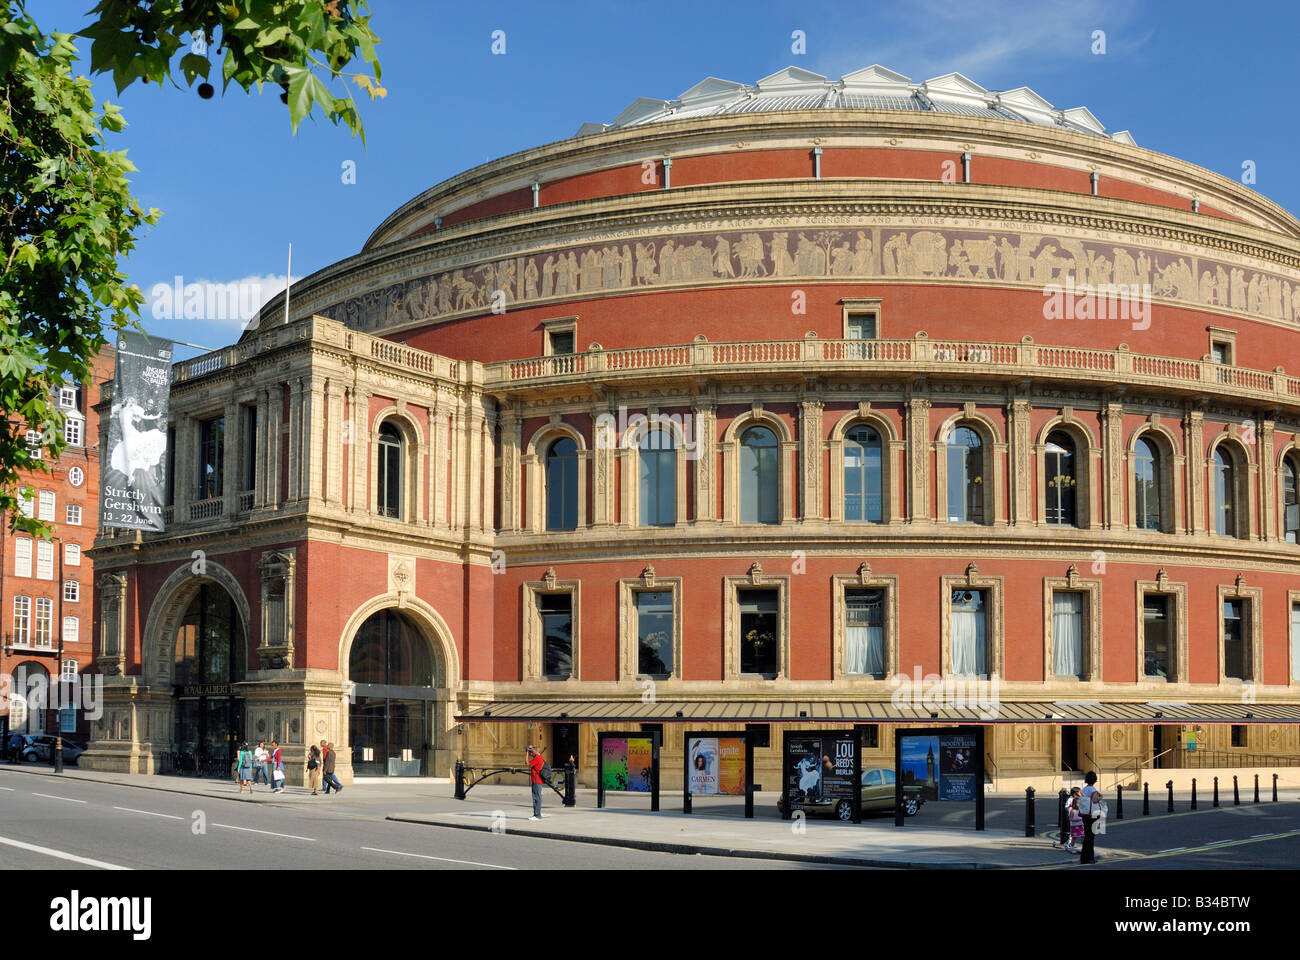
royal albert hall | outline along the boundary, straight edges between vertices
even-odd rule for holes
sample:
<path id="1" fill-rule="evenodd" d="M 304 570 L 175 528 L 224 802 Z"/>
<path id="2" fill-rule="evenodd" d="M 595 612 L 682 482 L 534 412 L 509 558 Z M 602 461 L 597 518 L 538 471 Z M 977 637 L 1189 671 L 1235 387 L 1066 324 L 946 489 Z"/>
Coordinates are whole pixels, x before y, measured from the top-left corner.
<path id="1" fill-rule="evenodd" d="M 750 730 L 759 782 L 777 782 L 783 731 L 857 727 L 867 766 L 891 766 L 898 726 L 984 726 L 989 780 L 1013 788 L 1097 768 L 1106 785 L 1211 768 L 1276 770 L 1300 761 L 1300 578 L 1300 221 L 1250 188 L 1106 130 L 1087 108 L 1059 109 L 1028 88 L 992 92 L 955 73 L 921 83 L 875 65 L 835 80 L 790 67 L 750 85 L 708 78 L 671 100 L 637 99 L 610 123 L 478 166 L 429 189 L 386 217 L 355 255 L 295 283 L 234 345 L 173 366 L 166 532 L 105 531 L 96 542 L 97 662 L 107 701 L 82 766 L 147 772 L 195 769 L 227 774 L 236 740 L 280 739 L 291 782 L 302 782 L 306 744 L 333 741 L 344 783 L 354 776 L 449 776 L 455 763 L 521 765 L 524 746 L 540 742 L 556 767 L 573 756 L 582 783 L 594 783 L 597 731 L 661 730 L 665 787 L 680 787 L 683 730 Z"/>

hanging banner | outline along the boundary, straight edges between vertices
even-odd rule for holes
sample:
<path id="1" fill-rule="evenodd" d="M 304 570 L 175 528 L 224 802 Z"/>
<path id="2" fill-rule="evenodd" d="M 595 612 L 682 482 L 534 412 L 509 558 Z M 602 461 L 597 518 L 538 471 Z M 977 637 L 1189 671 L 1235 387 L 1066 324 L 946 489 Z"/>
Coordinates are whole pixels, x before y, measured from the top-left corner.
<path id="1" fill-rule="evenodd" d="M 173 342 L 131 331 L 120 331 L 117 336 L 116 366 L 105 452 L 101 460 L 100 528 L 134 529 L 160 532 L 164 530 L 163 514 L 167 487 L 167 422 Z"/>

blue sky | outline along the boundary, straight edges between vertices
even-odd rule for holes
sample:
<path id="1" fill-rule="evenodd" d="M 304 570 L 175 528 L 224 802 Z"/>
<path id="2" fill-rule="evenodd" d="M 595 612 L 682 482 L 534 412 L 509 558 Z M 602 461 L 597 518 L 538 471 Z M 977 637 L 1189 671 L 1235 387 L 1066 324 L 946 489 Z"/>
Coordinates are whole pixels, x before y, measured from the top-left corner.
<path id="1" fill-rule="evenodd" d="M 1140 145 L 1240 179 L 1243 161 L 1254 161 L 1258 190 L 1294 213 L 1300 212 L 1295 67 L 1300 4 L 1130 3 L 1101 0 L 1001 2 L 914 0 L 889 5 L 701 2 L 685 6 L 637 2 L 471 3 L 371 0 L 387 98 L 361 102 L 368 147 L 324 121 L 306 121 L 294 137 L 276 90 L 201 100 L 193 90 L 136 86 L 118 97 L 108 81 L 97 82 L 99 96 L 121 104 L 130 126 L 112 141 L 139 167 L 133 185 L 140 203 L 165 211 L 126 264 L 129 278 L 146 290 L 179 274 L 187 282 L 266 277 L 268 294 L 283 280 L 287 243 L 293 242 L 293 275 L 298 278 L 357 252 L 373 228 L 393 209 L 425 189 L 479 162 L 572 135 L 583 121 L 609 121 L 638 96 L 671 99 L 708 75 L 749 83 L 790 64 L 834 77 L 877 62 L 918 81 L 956 70 L 992 90 L 1028 85 L 1058 107 L 1088 106 L 1109 131 L 1129 129 Z M 216 348 L 238 338 L 238 321 L 160 321 L 146 314 L 147 330 Z M 76 29 L 92 0 L 29 0 L 29 10 L 46 29 Z M 505 30 L 506 54 L 491 53 L 492 31 Z M 806 33 L 806 54 L 791 52 L 794 30 Z M 1095 30 L 1105 31 L 1106 54 L 1091 52 Z M 341 182 L 344 162 L 356 163 L 356 184 Z M 178 347 L 178 359 L 197 352 Z"/>

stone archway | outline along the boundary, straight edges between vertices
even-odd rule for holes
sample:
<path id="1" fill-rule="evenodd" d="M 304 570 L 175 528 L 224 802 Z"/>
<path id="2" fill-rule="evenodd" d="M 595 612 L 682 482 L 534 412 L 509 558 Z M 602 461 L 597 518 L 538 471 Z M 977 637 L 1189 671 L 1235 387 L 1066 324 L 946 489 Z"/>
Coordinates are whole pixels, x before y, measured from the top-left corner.
<path id="1" fill-rule="evenodd" d="M 365 761 L 353 752 L 375 747 L 369 735 L 365 746 L 354 742 L 353 720 L 365 710 L 369 694 L 383 694 L 381 687 L 365 684 L 351 685 L 352 650 L 364 628 L 378 617 L 385 614 L 399 616 L 414 628 L 432 660 L 431 683 L 421 691 L 408 691 L 407 695 L 429 704 L 428 731 L 430 747 L 425 767 L 420 772 L 428 776 L 444 777 L 450 775 L 455 752 L 451 738 L 454 734 L 453 710 L 455 686 L 460 676 L 459 655 L 447 624 L 431 605 L 405 594 L 376 596 L 356 609 L 345 625 L 340 638 L 338 670 L 351 692 L 350 701 L 342 719 L 342 738 L 337 746 L 341 764 L 363 766 L 362 776 L 374 772 L 380 760 L 377 755 Z M 398 769 L 402 769 L 403 760 L 397 759 Z"/>

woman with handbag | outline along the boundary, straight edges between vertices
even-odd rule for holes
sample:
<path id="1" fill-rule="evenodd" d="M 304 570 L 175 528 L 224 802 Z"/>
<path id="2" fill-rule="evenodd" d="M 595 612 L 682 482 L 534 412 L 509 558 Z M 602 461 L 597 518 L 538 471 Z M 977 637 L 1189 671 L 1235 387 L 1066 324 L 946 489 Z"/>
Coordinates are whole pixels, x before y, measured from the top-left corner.
<path id="1" fill-rule="evenodd" d="M 241 795 L 246 784 L 252 794 L 253 762 L 253 755 L 245 741 L 238 752 L 236 771 L 236 778 L 239 784 L 239 791 Z"/>
<path id="2" fill-rule="evenodd" d="M 312 743 L 306 765 L 312 797 L 318 795 L 318 791 L 321 784 L 322 777 L 320 748 Z"/>

